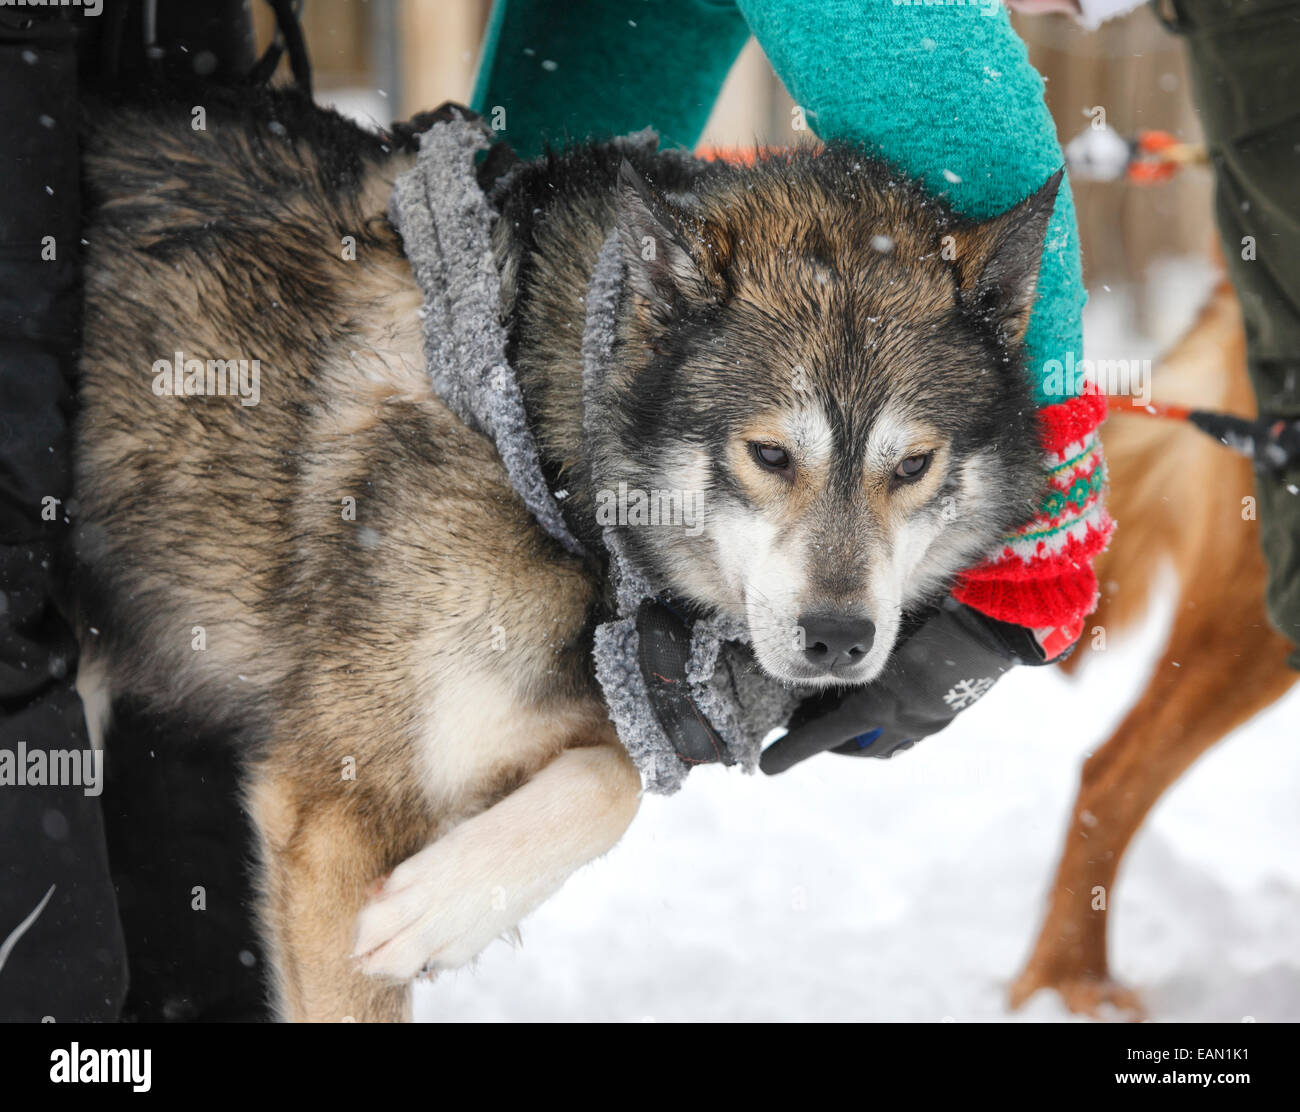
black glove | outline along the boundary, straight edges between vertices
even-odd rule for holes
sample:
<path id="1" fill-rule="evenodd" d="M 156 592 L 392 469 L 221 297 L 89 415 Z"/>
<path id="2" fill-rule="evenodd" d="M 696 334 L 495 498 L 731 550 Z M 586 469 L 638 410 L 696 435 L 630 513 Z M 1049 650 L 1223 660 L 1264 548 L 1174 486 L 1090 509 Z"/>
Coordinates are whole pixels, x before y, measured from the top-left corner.
<path id="1" fill-rule="evenodd" d="M 766 774 L 776 774 L 813 755 L 829 749 L 841 754 L 887 758 L 946 727 L 960 712 L 983 696 L 1003 674 L 1016 664 L 1047 664 L 1043 650 L 1030 629 L 993 620 L 950 598 L 905 631 L 880 677 L 864 687 L 837 690 L 805 701 L 792 718 L 786 734 L 763 752 L 760 766 Z"/>

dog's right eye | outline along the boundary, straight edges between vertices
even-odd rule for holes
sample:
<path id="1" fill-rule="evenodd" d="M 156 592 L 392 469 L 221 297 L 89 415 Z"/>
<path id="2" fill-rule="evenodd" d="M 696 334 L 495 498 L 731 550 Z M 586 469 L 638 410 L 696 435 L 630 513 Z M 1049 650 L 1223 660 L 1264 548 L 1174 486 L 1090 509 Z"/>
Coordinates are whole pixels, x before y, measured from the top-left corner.
<path id="1" fill-rule="evenodd" d="M 792 462 L 787 451 L 778 445 L 767 443 L 754 442 L 750 445 L 754 457 L 760 466 L 767 470 L 779 473 L 788 473 L 792 466 Z"/>
<path id="2" fill-rule="evenodd" d="M 933 457 L 933 453 L 924 453 L 907 457 L 896 468 L 894 474 L 897 479 L 907 482 L 918 480 L 927 470 Z"/>

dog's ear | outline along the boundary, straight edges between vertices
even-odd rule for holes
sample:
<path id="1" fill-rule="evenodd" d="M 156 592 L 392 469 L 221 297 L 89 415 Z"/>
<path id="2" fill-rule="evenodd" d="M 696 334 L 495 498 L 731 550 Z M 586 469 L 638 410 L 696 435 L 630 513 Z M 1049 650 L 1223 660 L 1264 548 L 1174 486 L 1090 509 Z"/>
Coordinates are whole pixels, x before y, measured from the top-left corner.
<path id="1" fill-rule="evenodd" d="M 707 233 L 698 217 L 674 207 L 647 183 L 626 158 L 620 165 L 617 188 L 618 212 L 617 225 L 631 287 L 638 300 L 638 310 L 647 310 L 660 321 L 668 320 L 689 303 L 714 303 L 720 295 L 719 269 L 715 252 L 710 250 Z"/>
<path id="2" fill-rule="evenodd" d="M 1038 191 L 1008 211 L 984 222 L 964 225 L 954 233 L 956 244 L 955 266 L 958 272 L 962 303 L 969 311 L 993 324 L 1009 345 L 1017 345 L 1023 340 L 1034 302 L 1047 227 L 1064 173 L 1063 169 L 1057 171 Z"/>

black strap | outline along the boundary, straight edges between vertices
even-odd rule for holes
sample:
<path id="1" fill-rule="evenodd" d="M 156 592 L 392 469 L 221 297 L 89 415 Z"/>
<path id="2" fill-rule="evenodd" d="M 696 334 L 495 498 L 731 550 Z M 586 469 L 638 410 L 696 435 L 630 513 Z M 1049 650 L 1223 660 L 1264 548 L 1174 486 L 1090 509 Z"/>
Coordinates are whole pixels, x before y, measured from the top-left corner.
<path id="1" fill-rule="evenodd" d="M 312 76 L 310 63 L 300 22 L 303 0 L 266 0 L 276 16 L 277 33 L 271 44 L 253 67 L 248 76 L 248 83 L 256 85 L 264 84 L 269 81 L 287 50 L 290 68 L 297 86 L 308 98 L 312 98 Z"/>

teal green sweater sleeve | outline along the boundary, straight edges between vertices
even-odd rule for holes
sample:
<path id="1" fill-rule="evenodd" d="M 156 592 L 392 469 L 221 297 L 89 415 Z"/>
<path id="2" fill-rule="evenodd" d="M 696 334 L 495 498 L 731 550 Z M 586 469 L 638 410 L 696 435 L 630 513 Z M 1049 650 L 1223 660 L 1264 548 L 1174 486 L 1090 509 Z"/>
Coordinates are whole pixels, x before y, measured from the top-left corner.
<path id="1" fill-rule="evenodd" d="M 504 108 L 505 138 L 525 158 L 540 153 L 545 144 L 626 134 L 653 125 L 665 146 L 694 148 L 728 72 L 750 33 L 743 17 L 730 0 L 495 0 L 470 107 L 488 116 L 496 108 Z"/>

